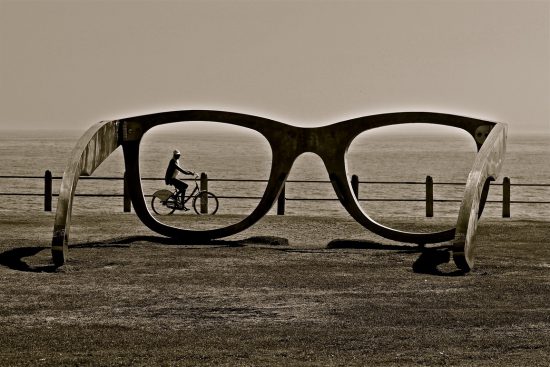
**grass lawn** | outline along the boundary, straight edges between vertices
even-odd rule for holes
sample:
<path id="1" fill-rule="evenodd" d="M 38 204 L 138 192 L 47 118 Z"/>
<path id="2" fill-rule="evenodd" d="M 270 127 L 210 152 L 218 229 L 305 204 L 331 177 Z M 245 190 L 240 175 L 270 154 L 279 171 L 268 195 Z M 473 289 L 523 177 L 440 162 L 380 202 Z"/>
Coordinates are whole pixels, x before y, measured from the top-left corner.
<path id="1" fill-rule="evenodd" d="M 53 225 L 53 213 L 39 213 L 24 215 L 0 213 L 0 366 L 9 366 L 188 366 L 204 365 L 251 366 L 374 366 L 549 366 L 550 354 L 550 222 L 495 219 L 480 221 L 475 269 L 466 275 L 457 273 L 453 263 L 443 262 L 450 254 L 437 246 L 424 249 L 379 238 L 350 219 L 318 217 L 268 216 L 249 230 L 211 244 L 179 245 L 147 230 L 133 214 L 83 214 L 74 216 L 68 264 L 56 269 L 51 265 L 50 244 Z M 444 228 L 452 223 L 436 219 L 423 224 L 421 229 Z M 443 263 L 436 268 L 422 266 L 427 255 L 438 256 Z"/>

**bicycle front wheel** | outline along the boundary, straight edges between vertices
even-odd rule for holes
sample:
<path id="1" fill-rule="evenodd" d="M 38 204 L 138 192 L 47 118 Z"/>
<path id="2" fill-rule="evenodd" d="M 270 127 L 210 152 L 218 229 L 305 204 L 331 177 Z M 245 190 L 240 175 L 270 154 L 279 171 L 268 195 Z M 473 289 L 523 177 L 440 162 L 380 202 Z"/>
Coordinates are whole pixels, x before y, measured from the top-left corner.
<path id="1" fill-rule="evenodd" d="M 197 215 L 214 215 L 217 211 L 219 206 L 219 202 L 217 197 L 212 193 L 208 191 L 201 191 L 194 197 L 193 202 L 193 207 Z"/>
<path id="2" fill-rule="evenodd" d="M 171 196 L 163 200 L 161 197 L 156 195 L 156 192 L 153 196 L 151 203 L 151 207 L 156 214 L 163 216 L 172 214 L 176 210 L 177 204 L 175 198 Z"/>

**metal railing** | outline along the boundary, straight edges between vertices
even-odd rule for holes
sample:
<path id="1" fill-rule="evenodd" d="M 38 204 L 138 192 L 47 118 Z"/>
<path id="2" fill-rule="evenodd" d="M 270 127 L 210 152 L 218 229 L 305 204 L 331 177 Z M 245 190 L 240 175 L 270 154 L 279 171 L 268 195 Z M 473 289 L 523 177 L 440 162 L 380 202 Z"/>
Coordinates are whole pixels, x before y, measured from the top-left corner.
<path id="1" fill-rule="evenodd" d="M 426 217 L 434 217 L 434 203 L 438 202 L 442 203 L 457 202 L 462 201 L 455 199 L 434 199 L 434 185 L 443 185 L 464 186 L 464 183 L 450 182 L 434 182 L 431 176 L 427 176 L 425 182 L 413 181 L 360 181 L 358 175 L 353 175 L 351 179 L 351 185 L 354 193 L 359 201 L 407 202 L 425 202 Z M 376 198 L 359 198 L 359 190 L 360 184 L 403 185 L 425 185 L 425 198 L 408 199 Z M 0 176 L 0 179 L 27 179 L 44 181 L 44 189 L 43 193 L 31 192 L 0 192 L 0 196 L 27 196 L 44 197 L 44 211 L 52 211 L 52 199 L 58 195 L 53 192 L 53 180 L 62 180 L 61 176 L 53 176 L 50 170 L 46 170 L 44 176 L 26 176 L 20 175 Z M 512 184 L 509 177 L 504 177 L 502 184 L 491 182 L 491 186 L 502 186 L 502 200 L 488 200 L 487 203 L 502 203 L 502 217 L 507 218 L 511 216 L 510 204 L 527 204 L 531 205 L 550 204 L 550 201 L 532 200 L 511 200 L 511 190 Z M 80 180 L 109 180 L 124 181 L 122 194 L 77 193 L 76 196 L 87 197 L 123 197 L 123 209 L 126 213 L 131 211 L 131 204 L 126 181 L 124 177 L 101 177 L 81 176 Z M 337 198 L 287 198 L 284 185 L 277 201 L 277 215 L 284 215 L 286 201 L 337 201 Z M 267 180 L 245 179 L 209 179 L 204 172 L 201 176 L 201 189 L 207 189 L 209 182 L 267 182 Z M 550 183 L 514 183 L 513 187 L 543 187 L 550 188 Z M 331 181 L 315 180 L 287 180 L 286 183 L 312 183 L 327 184 Z M 260 197 L 246 196 L 219 196 L 220 199 L 261 199 Z M 164 181 L 164 178 L 141 178 L 145 181 Z"/>

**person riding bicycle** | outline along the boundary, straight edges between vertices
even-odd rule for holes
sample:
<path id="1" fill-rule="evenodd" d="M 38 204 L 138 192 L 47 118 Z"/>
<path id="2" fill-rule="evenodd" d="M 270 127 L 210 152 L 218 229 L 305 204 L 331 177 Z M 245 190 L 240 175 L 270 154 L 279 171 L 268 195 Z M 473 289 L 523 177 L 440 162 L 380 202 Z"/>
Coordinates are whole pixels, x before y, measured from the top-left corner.
<path id="1" fill-rule="evenodd" d="M 184 170 L 180 167 L 179 162 L 179 158 L 181 157 L 181 153 L 177 150 L 173 150 L 173 157 L 170 161 L 166 171 L 165 178 L 165 184 L 175 186 L 179 191 L 180 196 L 182 205 L 183 205 L 185 196 L 185 192 L 188 186 L 187 184 L 176 178 L 180 171 L 181 173 L 188 175 L 194 175 L 194 172 Z M 183 210 L 190 210 L 184 206 L 183 206 Z"/>

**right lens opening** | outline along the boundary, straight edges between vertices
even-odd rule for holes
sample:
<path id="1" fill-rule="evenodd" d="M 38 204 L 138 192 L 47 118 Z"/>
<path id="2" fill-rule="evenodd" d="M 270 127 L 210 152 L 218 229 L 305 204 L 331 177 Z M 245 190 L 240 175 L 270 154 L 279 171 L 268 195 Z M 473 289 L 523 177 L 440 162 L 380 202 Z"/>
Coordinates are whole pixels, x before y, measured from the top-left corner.
<path id="1" fill-rule="evenodd" d="M 367 215 L 379 223 L 394 229 L 419 232 L 431 232 L 454 226 L 458 213 L 466 181 L 476 155 L 476 145 L 471 135 L 462 129 L 440 125 L 415 123 L 394 125 L 372 129 L 359 134 L 351 143 L 346 156 L 349 176 L 356 174 L 359 179 L 359 198 L 360 206 Z M 433 217 L 427 217 L 430 205 L 426 198 L 429 193 L 428 175 L 433 181 Z"/>

